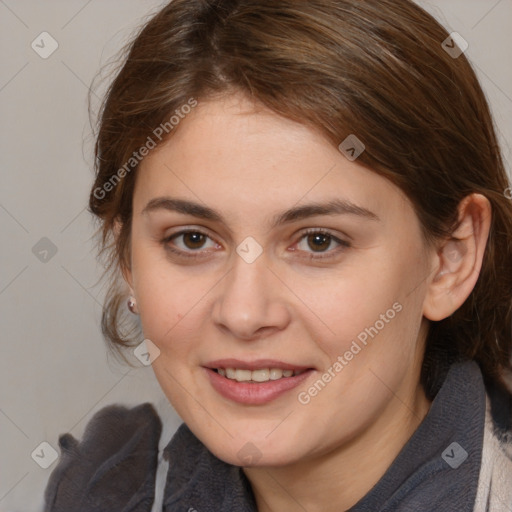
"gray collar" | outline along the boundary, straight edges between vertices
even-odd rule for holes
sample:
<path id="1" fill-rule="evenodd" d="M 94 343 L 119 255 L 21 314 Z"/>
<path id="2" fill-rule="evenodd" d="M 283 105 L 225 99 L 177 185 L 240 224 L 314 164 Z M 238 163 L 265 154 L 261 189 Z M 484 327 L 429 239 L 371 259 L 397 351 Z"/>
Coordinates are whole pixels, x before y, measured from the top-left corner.
<path id="1" fill-rule="evenodd" d="M 418 510 L 435 510 L 439 512 L 473 512 L 481 464 L 485 414 L 485 388 L 481 372 L 477 364 L 471 361 L 452 365 L 441 388 L 432 403 L 428 414 L 376 485 L 352 508 L 349 512 L 406 512 Z"/>

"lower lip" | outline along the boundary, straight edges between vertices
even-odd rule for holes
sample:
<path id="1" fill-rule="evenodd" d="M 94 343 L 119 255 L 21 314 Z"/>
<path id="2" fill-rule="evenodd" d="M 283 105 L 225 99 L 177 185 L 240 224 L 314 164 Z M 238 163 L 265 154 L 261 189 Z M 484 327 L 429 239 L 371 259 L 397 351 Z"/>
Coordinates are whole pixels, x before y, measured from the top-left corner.
<path id="1" fill-rule="evenodd" d="M 260 383 L 241 382 L 221 376 L 215 371 L 209 368 L 205 368 L 213 388 L 224 397 L 239 403 L 249 405 L 260 405 L 268 403 L 276 399 L 285 393 L 295 388 L 311 375 L 314 370 L 310 369 L 298 375 Z"/>

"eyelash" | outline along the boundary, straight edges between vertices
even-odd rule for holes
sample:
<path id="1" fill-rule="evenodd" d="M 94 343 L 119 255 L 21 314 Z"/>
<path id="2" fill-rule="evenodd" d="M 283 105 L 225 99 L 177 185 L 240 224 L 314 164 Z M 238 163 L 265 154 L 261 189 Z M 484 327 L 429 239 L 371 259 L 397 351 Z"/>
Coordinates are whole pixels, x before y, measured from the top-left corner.
<path id="1" fill-rule="evenodd" d="M 318 253 L 310 252 L 308 256 L 300 256 L 309 260 L 319 260 L 332 258 L 347 249 L 351 247 L 350 243 L 335 236 L 327 230 L 319 228 L 310 228 L 301 233 L 300 237 L 296 244 L 300 242 L 309 235 L 315 234 L 328 236 L 331 241 L 339 244 L 339 247 L 336 249 Z M 200 234 L 208 238 L 216 243 L 208 234 L 198 229 L 188 229 L 173 234 L 163 239 L 161 242 L 164 245 L 165 249 L 178 256 L 192 259 L 196 259 L 208 257 L 208 255 L 199 250 L 190 252 L 181 250 L 171 246 L 170 242 L 179 237 L 188 234 Z"/>

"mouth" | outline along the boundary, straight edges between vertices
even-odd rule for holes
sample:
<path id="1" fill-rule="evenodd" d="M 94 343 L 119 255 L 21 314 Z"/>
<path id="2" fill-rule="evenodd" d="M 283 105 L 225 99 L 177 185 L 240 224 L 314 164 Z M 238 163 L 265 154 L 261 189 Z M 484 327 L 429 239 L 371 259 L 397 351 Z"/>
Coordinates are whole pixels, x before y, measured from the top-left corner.
<path id="1" fill-rule="evenodd" d="M 299 375 L 306 371 L 306 369 L 300 370 L 291 370 L 279 368 L 266 368 L 251 370 L 236 368 L 215 368 L 212 370 L 216 372 L 221 376 L 238 382 L 261 383 L 271 381 L 276 381 L 284 378 L 288 378 Z"/>
<path id="2" fill-rule="evenodd" d="M 213 362 L 204 367 L 207 372 L 212 387 L 223 397 L 235 402 L 247 405 L 261 405 L 271 402 L 299 385 L 316 370 L 310 367 L 300 366 L 273 360 L 262 360 L 249 363 L 232 359 Z"/>

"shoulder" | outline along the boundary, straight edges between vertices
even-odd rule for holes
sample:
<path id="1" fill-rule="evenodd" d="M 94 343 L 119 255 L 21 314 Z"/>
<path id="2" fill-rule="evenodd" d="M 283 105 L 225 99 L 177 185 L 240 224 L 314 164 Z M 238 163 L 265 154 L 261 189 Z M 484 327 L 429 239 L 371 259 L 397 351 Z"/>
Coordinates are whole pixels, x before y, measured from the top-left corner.
<path id="1" fill-rule="evenodd" d="M 481 467 L 475 506 L 475 512 L 512 512 L 512 394 L 504 388 L 491 386 L 487 388 L 485 425 L 484 430 Z"/>
<path id="2" fill-rule="evenodd" d="M 88 423 L 81 441 L 76 440 L 69 432 L 59 437 L 60 457 L 58 464 L 50 476 L 45 492 L 45 512 L 76 511 L 122 510 L 133 499 L 148 503 L 150 511 L 154 493 L 154 484 L 158 455 L 158 444 L 163 424 L 151 403 L 145 403 L 131 408 L 116 404 L 105 407 L 97 412 Z"/>

